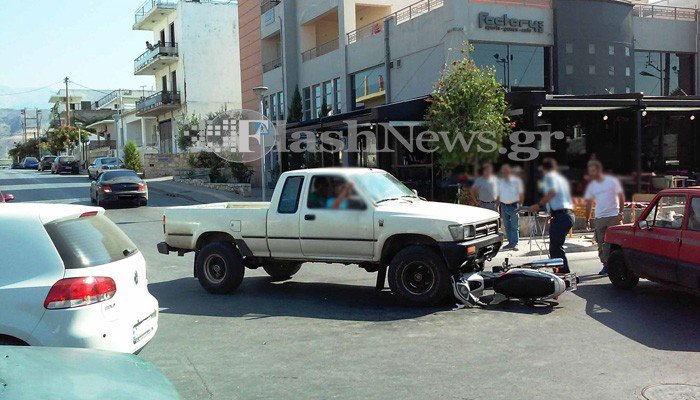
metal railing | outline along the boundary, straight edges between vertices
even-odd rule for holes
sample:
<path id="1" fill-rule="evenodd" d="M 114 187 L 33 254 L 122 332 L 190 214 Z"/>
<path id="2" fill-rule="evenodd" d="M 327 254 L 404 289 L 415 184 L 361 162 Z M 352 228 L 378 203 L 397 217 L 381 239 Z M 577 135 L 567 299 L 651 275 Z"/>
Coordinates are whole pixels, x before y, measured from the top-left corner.
<path id="1" fill-rule="evenodd" d="M 537 8 L 552 8 L 552 0 L 469 0 L 470 3 L 492 4 L 506 6 L 515 6 Z"/>
<path id="2" fill-rule="evenodd" d="M 696 21 L 697 19 L 698 10 L 691 8 L 675 7 L 671 6 L 649 5 L 636 5 L 633 9 L 633 15 L 637 17 L 646 18 L 654 18 L 675 20 Z"/>
<path id="3" fill-rule="evenodd" d="M 180 104 L 181 100 L 179 91 L 166 91 L 160 91 L 136 103 L 136 108 L 137 112 L 142 112 L 150 110 L 163 105 L 176 104 Z"/>
<path id="4" fill-rule="evenodd" d="M 337 38 L 322 44 L 316 47 L 306 51 L 302 52 L 302 63 L 329 53 L 338 49 L 339 47 L 339 39 Z"/>
<path id="5" fill-rule="evenodd" d="M 120 90 L 119 89 L 111 92 L 93 103 L 93 109 L 99 109 L 110 102 L 117 98 L 119 94 Z"/>
<path id="6" fill-rule="evenodd" d="M 348 33 L 347 36 L 347 44 L 356 43 L 354 42 L 382 33 L 384 28 L 384 22 L 386 19 L 394 17 L 397 24 L 402 23 L 441 7 L 444 5 L 444 0 L 422 0 L 396 12 L 366 25 Z"/>
<path id="7" fill-rule="evenodd" d="M 281 0 L 262 0 L 261 3 L 261 15 L 266 13 L 268 11 L 273 8 L 277 5 L 281 3 Z"/>
<path id="8" fill-rule="evenodd" d="M 271 71 L 277 68 L 281 67 L 282 60 L 281 58 L 277 58 L 262 65 L 263 73 Z"/>
<path id="9" fill-rule="evenodd" d="M 176 7 L 178 0 L 147 0 L 135 13 L 135 24 L 140 22 L 149 12 L 155 8 L 167 8 L 172 9 Z"/>
<path id="10" fill-rule="evenodd" d="M 178 57 L 178 47 L 177 43 L 167 42 L 163 44 L 156 43 L 158 44 L 153 45 L 153 48 L 148 50 L 142 54 L 134 60 L 134 71 L 138 71 L 153 60 L 161 56 L 165 56 Z"/>

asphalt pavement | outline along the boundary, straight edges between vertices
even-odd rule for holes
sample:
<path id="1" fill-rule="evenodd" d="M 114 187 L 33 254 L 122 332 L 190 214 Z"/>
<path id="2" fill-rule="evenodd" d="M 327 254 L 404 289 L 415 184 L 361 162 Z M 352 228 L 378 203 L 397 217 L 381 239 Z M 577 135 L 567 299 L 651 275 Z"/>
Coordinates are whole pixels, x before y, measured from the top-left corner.
<path id="1" fill-rule="evenodd" d="M 139 355 L 161 368 L 185 399 L 639 399 L 645 387 L 662 384 L 700 384 L 700 298 L 644 281 L 632 292 L 614 290 L 607 279 L 595 275 L 601 266 L 592 252 L 572 254 L 572 269 L 583 277 L 577 291 L 562 295 L 557 303 L 532 307 L 512 302 L 495 307 L 455 310 L 449 305 L 431 308 L 408 308 L 397 306 L 389 291 L 374 292 L 375 275 L 353 266 L 308 264 L 290 281 L 273 282 L 261 271 L 247 271 L 245 281 L 234 295 L 217 296 L 206 293 L 192 276 L 193 256 L 158 255 L 155 245 L 162 240 L 161 207 L 243 199 L 235 195 L 158 180 L 149 182 L 149 207 L 112 208 L 106 212 L 137 244 L 148 262 L 149 289 L 160 302 L 160 325 L 156 337 Z M 86 177 L 13 170 L 0 172 L 0 191 L 14 194 L 17 201 L 89 204 L 89 181 Z M 491 263 L 501 263 L 502 256 Z"/>

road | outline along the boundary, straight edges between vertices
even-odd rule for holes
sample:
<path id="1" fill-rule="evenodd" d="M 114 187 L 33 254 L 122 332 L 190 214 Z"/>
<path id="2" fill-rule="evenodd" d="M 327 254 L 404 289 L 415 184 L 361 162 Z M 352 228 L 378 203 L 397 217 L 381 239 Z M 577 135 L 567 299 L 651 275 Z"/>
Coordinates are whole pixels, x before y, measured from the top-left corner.
<path id="1" fill-rule="evenodd" d="M 700 299 L 644 281 L 632 292 L 615 291 L 606 279 L 595 275 L 600 266 L 593 253 L 573 254 L 572 269 L 584 277 L 577 292 L 564 294 L 557 305 L 533 308 L 513 303 L 491 309 L 407 308 L 396 306 L 389 291 L 374 292 L 374 275 L 354 267 L 309 263 L 289 282 L 272 282 L 260 271 L 249 271 L 240 289 L 233 295 L 217 296 L 206 293 L 192 276 L 192 254 L 182 257 L 158 255 L 154 246 L 162 239 L 162 207 L 224 200 L 235 196 L 167 182 L 151 182 L 149 207 L 111 209 L 106 212 L 138 245 L 148 262 L 150 289 L 161 305 L 159 333 L 140 355 L 161 368 L 185 399 L 570 399 L 637 399 L 645 386 L 667 383 L 700 384 Z M 0 191 L 15 194 L 17 201 L 89 204 L 89 182 L 85 176 L 58 176 L 32 171 L 0 171 Z"/>

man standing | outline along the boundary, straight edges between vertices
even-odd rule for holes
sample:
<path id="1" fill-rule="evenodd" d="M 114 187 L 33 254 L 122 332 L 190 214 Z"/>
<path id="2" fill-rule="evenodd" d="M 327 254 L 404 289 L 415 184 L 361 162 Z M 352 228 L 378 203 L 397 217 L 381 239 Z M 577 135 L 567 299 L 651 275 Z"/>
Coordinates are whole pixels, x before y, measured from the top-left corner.
<path id="1" fill-rule="evenodd" d="M 545 196 L 536 204 L 529 207 L 529 211 L 536 213 L 546 206 L 552 217 L 549 230 L 550 241 L 549 248 L 549 253 L 551 258 L 561 258 L 564 262 L 563 268 L 560 272 L 565 273 L 569 273 L 570 271 L 567 257 L 563 247 L 568 233 L 573 226 L 575 219 L 569 181 L 558 172 L 558 168 L 556 160 L 549 158 L 545 158 L 542 163 L 542 170 L 544 174 L 544 190 Z"/>
<path id="2" fill-rule="evenodd" d="M 493 175 L 494 170 L 493 165 L 488 163 L 481 168 L 481 176 L 476 179 L 470 190 L 472 197 L 476 199 L 479 206 L 485 208 L 497 211 L 498 185 L 498 179 Z"/>
<path id="3" fill-rule="evenodd" d="M 621 225 L 623 219 L 625 198 L 623 189 L 618 179 L 603 173 L 603 166 L 598 160 L 593 160 L 588 162 L 588 173 L 591 180 L 585 191 L 584 197 L 586 200 L 586 228 L 591 231 L 591 220 L 590 220 L 592 204 L 595 200 L 595 217 L 594 226 L 595 238 L 598 245 L 598 250 L 599 258 L 604 266 L 598 275 L 607 275 L 607 263 L 610 251 L 609 246 L 605 242 L 605 232 L 609 226 Z"/>
<path id="4" fill-rule="evenodd" d="M 501 177 L 498 181 L 498 189 L 501 218 L 502 219 L 508 243 L 509 244 L 502 249 L 507 250 L 519 251 L 517 247 L 519 239 L 519 216 L 516 210 L 521 206 L 524 200 L 524 188 L 522 180 L 518 177 L 513 175 L 509 165 L 505 164 L 501 168 Z"/>

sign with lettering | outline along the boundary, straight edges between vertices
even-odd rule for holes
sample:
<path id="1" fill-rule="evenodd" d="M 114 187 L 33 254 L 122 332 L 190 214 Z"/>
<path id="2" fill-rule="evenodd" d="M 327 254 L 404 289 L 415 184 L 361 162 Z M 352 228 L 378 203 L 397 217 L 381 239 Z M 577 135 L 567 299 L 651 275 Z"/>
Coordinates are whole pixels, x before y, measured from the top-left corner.
<path id="1" fill-rule="evenodd" d="M 478 14 L 479 28 L 483 28 L 489 30 L 497 30 L 515 32 L 520 32 L 543 33 L 544 21 L 538 20 L 523 19 L 517 18 L 512 18 L 505 14 L 501 16 L 492 16 L 487 12 L 482 12 Z"/>

